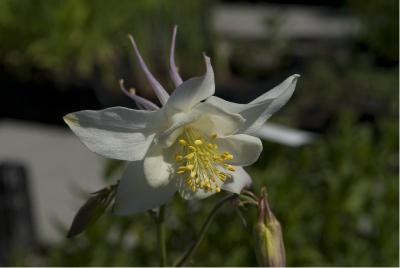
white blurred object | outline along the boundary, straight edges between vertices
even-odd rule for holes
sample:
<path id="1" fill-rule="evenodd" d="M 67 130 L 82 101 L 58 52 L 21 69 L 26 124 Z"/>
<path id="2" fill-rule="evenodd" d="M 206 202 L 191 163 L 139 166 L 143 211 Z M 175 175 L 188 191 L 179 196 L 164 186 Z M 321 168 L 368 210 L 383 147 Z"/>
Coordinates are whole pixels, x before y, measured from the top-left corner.
<path id="1" fill-rule="evenodd" d="M 267 123 L 262 126 L 255 134 L 257 136 L 262 139 L 274 142 L 293 147 L 296 147 L 312 143 L 317 136 L 316 134 L 306 131 L 291 128 L 281 125 L 271 123 Z"/>
<path id="2" fill-rule="evenodd" d="M 213 14 L 213 23 L 216 33 L 220 35 L 232 38 L 248 38 L 252 39 L 269 38 L 273 32 L 273 30 L 266 21 L 279 19 L 279 34 L 284 37 L 294 39 L 319 39 L 323 38 L 336 39 L 348 38 L 357 35 L 361 29 L 361 24 L 356 18 L 340 10 L 324 7 L 315 7 L 295 5 L 263 4 L 220 4 L 215 7 Z"/>
<path id="3" fill-rule="evenodd" d="M 60 224 L 68 229 L 73 218 L 85 200 L 81 197 L 80 193 L 89 193 L 100 189 L 106 185 L 102 180 L 104 158 L 91 152 L 66 128 L 48 126 L 36 123 L 11 120 L 0 121 L 0 162 L 12 161 L 23 164 L 27 168 L 29 189 L 32 200 L 34 226 L 39 242 L 46 244 L 59 241 L 65 237 L 66 233 L 62 233 L 56 225 Z"/>

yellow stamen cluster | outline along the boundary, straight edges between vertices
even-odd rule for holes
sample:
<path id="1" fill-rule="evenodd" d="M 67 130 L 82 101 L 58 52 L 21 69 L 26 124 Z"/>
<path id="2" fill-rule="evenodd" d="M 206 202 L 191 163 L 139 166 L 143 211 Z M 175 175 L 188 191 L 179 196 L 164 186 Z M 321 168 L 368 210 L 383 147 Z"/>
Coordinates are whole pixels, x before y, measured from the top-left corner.
<path id="1" fill-rule="evenodd" d="M 214 134 L 210 137 L 201 136 L 199 132 L 192 128 L 185 128 L 183 134 L 178 139 L 178 143 L 181 148 L 175 158 L 179 165 L 175 173 L 185 175 L 185 184 L 195 193 L 198 189 L 202 189 L 207 192 L 220 192 L 221 190 L 216 180 L 223 182 L 231 176 L 221 170 L 235 171 L 235 167 L 224 162 L 233 159 L 233 155 L 229 152 L 220 153 L 218 149 L 218 145 L 214 142 L 218 135 Z"/>

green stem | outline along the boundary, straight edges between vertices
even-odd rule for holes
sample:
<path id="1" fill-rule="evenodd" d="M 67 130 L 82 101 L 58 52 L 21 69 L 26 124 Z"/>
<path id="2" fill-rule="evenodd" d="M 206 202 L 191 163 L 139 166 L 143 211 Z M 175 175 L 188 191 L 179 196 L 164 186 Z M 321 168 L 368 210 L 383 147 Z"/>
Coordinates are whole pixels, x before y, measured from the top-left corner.
<path id="1" fill-rule="evenodd" d="M 167 266 L 167 254 L 166 250 L 165 233 L 164 219 L 165 213 L 165 205 L 162 205 L 159 209 L 159 211 L 158 216 L 156 220 L 157 232 L 157 238 L 159 254 L 160 262 L 160 266 L 163 267 Z"/>
<path id="2" fill-rule="evenodd" d="M 199 246 L 205 235 L 211 223 L 219 209 L 221 208 L 223 204 L 237 196 L 233 194 L 224 198 L 217 203 L 212 210 L 208 216 L 201 229 L 198 237 L 194 243 L 192 245 L 185 253 L 181 258 L 174 266 L 177 267 L 181 267 L 185 265 L 186 263 L 192 256 Z"/>

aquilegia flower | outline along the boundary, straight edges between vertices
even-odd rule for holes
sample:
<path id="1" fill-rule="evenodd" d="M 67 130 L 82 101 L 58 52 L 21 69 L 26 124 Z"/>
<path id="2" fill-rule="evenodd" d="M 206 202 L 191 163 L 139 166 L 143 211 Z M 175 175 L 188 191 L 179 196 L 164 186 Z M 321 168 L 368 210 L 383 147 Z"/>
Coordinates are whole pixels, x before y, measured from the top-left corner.
<path id="1" fill-rule="evenodd" d="M 170 96 L 162 86 L 152 75 L 144 62 L 132 37 L 130 38 L 141 67 L 146 77 L 161 103 L 161 107 L 125 89 L 121 81 L 121 87 L 125 94 L 132 98 L 142 110 L 135 110 L 122 107 L 114 107 L 97 111 L 86 110 L 68 114 L 63 118 L 71 129 L 90 150 L 106 157 L 129 161 L 118 187 L 116 199 L 116 213 L 122 215 L 130 214 L 158 207 L 168 201 L 177 190 L 184 199 L 204 198 L 222 190 L 238 193 L 251 183 L 251 178 L 242 167 L 250 165 L 257 160 L 262 150 L 262 144 L 259 138 L 251 136 L 269 117 L 286 103 L 293 93 L 299 75 L 293 75 L 276 87 L 247 104 L 240 104 L 229 102 L 214 96 L 215 88 L 213 71 L 209 57 L 204 55 L 206 70 L 205 76 L 191 78 L 183 83 L 175 65 L 174 56 L 176 26 L 173 35 L 170 56 L 170 74 L 176 88 Z"/>

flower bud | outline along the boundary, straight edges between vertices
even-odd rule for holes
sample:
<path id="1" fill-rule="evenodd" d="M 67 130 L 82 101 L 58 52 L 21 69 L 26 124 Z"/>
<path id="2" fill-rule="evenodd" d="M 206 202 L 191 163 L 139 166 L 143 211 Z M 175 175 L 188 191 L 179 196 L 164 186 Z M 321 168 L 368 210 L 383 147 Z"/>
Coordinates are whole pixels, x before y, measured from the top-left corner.
<path id="1" fill-rule="evenodd" d="M 285 251 L 282 234 L 281 225 L 272 212 L 269 205 L 264 193 L 263 193 L 259 201 L 259 214 L 258 221 L 256 225 L 254 230 L 255 246 L 255 250 L 258 263 L 260 266 L 275 267 L 281 267 L 285 266 Z"/>

